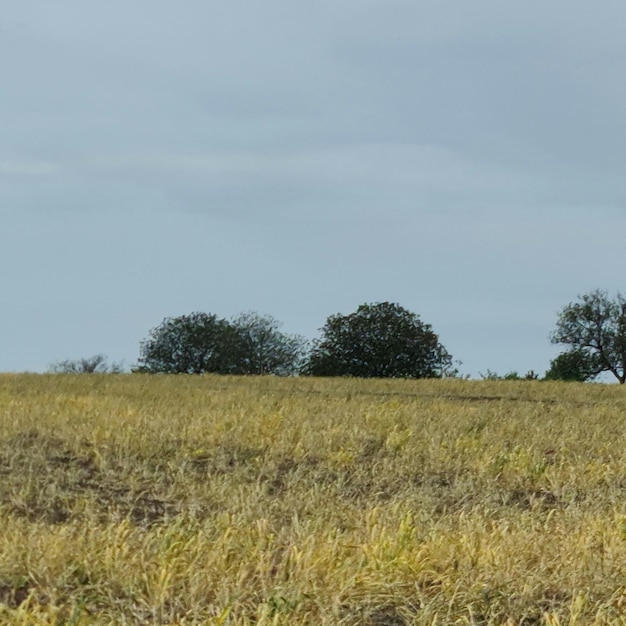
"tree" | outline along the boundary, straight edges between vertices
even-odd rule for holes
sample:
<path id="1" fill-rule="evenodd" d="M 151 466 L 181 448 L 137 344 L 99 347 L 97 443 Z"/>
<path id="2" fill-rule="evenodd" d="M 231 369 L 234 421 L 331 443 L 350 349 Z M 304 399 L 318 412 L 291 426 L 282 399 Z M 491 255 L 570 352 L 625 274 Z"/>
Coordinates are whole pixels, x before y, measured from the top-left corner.
<path id="1" fill-rule="evenodd" d="M 238 353 L 234 359 L 237 364 L 237 373 L 246 374 L 258 374 L 292 375 L 297 373 L 305 351 L 306 341 L 300 336 L 287 334 L 280 331 L 281 323 L 271 316 L 263 316 L 253 312 L 248 312 L 240 315 L 231 321 L 237 340 Z"/>
<path id="2" fill-rule="evenodd" d="M 384 302 L 373 304 L 361 304 L 354 313 L 345 316 L 338 314 L 330 316 L 321 330 L 321 338 L 315 342 L 302 373 L 317 376 L 351 376 L 367 378 L 439 378 L 452 371 L 452 359 L 428 324 L 422 323 L 417 315 L 394 303 Z"/>
<path id="3" fill-rule="evenodd" d="M 570 346 L 558 366 L 573 365 L 578 359 L 586 380 L 591 380 L 604 372 L 610 372 L 622 385 L 626 380 L 626 300 L 620 293 L 612 300 L 605 291 L 597 290 L 579 297 L 578 301 L 567 305 L 561 310 L 557 322 L 557 327 L 551 337 L 552 343 Z"/>
<path id="4" fill-rule="evenodd" d="M 598 366 L 596 357 L 579 350 L 571 350 L 560 354 L 550 361 L 550 368 L 545 374 L 544 380 L 556 380 L 582 382 L 587 382 L 595 377 Z"/>
<path id="5" fill-rule="evenodd" d="M 189 315 L 164 319 L 161 325 L 151 330 L 149 338 L 141 343 L 137 372 L 154 373 L 182 373 L 195 374 L 208 373 L 231 374 L 269 374 L 286 375 L 296 373 L 304 350 L 304 340 L 297 336 L 288 335 L 279 331 L 279 322 L 270 316 L 262 316 L 252 312 L 241 315 L 229 321 L 212 314 L 197 312 Z"/>
<path id="6" fill-rule="evenodd" d="M 135 371 L 149 373 L 176 373 L 197 374 L 213 372 L 227 373 L 223 359 L 225 344 L 232 339 L 228 323 L 215 315 L 198 312 L 171 318 L 165 318 L 161 324 L 150 331 L 149 338 L 140 343 L 140 357 Z"/>
<path id="7" fill-rule="evenodd" d="M 52 373 L 66 373 L 70 374 L 95 373 L 121 373 L 125 370 L 122 362 L 109 364 L 106 356 L 102 354 L 98 354 L 91 357 L 78 359 L 67 359 L 50 364 L 48 371 Z"/>

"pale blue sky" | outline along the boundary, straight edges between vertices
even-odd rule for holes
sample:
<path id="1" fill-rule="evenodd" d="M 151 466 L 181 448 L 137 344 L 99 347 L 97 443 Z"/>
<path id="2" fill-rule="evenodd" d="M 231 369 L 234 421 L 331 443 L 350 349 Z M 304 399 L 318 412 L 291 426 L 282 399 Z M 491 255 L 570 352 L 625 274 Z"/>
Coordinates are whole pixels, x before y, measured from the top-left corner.
<path id="1" fill-rule="evenodd" d="M 548 341 L 558 310 L 581 293 L 595 289 L 623 290 L 623 242 L 626 231 L 626 40 L 623 35 L 626 7 L 622 2 L 553 2 L 344 0 L 300 3 L 282 1 L 122 0 L 26 0 L 4 6 L 0 18 L 0 371 L 43 370 L 53 361 L 102 353 L 132 365 L 138 355 L 138 344 L 163 318 L 199 310 L 229 316 L 251 309 L 283 320 L 285 329 L 313 338 L 329 314 L 352 312 L 361 302 L 397 301 L 429 322 L 466 373 L 535 369 L 543 374 L 556 350 Z"/>

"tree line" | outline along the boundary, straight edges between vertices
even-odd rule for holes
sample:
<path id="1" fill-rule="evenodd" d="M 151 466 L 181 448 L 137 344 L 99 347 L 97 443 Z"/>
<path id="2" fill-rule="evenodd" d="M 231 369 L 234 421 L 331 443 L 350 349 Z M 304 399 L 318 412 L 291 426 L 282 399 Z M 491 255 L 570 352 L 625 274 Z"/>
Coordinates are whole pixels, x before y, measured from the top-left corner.
<path id="1" fill-rule="evenodd" d="M 328 317 L 317 339 L 311 342 L 299 335 L 282 332 L 280 323 L 274 317 L 251 312 L 227 320 L 210 313 L 196 312 L 186 315 L 165 318 L 140 344 L 140 356 L 132 371 L 140 373 L 262 375 L 350 376 L 364 378 L 430 378 L 459 377 L 459 362 L 454 360 L 430 325 L 422 321 L 419 316 L 396 303 L 364 303 L 349 315 L 335 314 Z M 622 384 L 626 381 L 626 298 L 619 293 L 613 299 L 604 291 L 596 290 L 563 307 L 558 316 L 555 330 L 550 337 L 551 342 L 566 348 L 552 360 L 543 380 L 591 381 L 608 372 Z M 51 366 L 53 372 L 84 373 L 119 372 L 123 370 L 120 363 L 109 364 L 103 354 L 86 359 L 61 361 Z M 488 370 L 482 377 L 489 379 L 540 379 L 532 370 L 523 376 L 513 372 L 500 376 Z"/>

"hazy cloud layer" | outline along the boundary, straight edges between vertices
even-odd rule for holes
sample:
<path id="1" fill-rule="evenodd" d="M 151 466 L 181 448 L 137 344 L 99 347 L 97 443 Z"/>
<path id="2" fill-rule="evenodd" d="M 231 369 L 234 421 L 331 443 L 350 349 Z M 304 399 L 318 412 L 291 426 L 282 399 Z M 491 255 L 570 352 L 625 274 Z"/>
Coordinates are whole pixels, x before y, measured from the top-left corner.
<path id="1" fill-rule="evenodd" d="M 285 2 L 115 1 L 104 3 L 34 0 L 5 7 L 0 22 L 0 218 L 2 222 L 0 320 L 5 329 L 0 369 L 44 369 L 52 360 L 104 352 L 114 359 L 136 360 L 138 343 L 161 318 L 200 309 L 228 316 L 250 308 L 279 317 L 289 329 L 312 337 L 329 313 L 350 311 L 363 301 L 394 300 L 420 313 L 468 371 L 545 369 L 554 350 L 547 339 L 559 308 L 582 292 L 599 287 L 620 290 L 622 237 L 626 224 L 622 165 L 626 157 L 624 5 L 608 1 L 600 7 L 568 2 L 508 4 L 499 2 L 323 2 L 305 7 Z"/>

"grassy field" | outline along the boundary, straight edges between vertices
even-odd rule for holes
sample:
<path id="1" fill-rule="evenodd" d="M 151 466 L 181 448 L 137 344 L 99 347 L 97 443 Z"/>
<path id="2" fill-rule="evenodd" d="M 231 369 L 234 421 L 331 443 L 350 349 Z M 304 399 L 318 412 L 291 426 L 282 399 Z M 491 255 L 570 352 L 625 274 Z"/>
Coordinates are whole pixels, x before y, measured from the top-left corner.
<path id="1" fill-rule="evenodd" d="M 0 624 L 243 624 L 407 626 L 411 624 L 626 624 L 626 395 L 620 386 L 530 382 L 398 381 L 88 375 L 1 375 L 0 380 Z"/>

